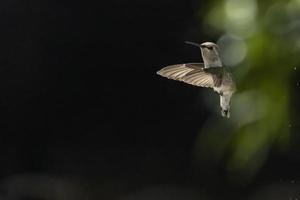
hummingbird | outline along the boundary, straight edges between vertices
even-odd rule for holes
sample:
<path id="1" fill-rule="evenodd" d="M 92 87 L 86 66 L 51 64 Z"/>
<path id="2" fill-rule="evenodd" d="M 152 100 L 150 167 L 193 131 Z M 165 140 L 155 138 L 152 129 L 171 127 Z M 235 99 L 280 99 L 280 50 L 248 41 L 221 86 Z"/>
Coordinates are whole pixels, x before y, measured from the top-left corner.
<path id="1" fill-rule="evenodd" d="M 178 64 L 167 66 L 156 72 L 159 75 L 171 79 L 184 82 L 195 86 L 211 88 L 220 95 L 220 101 L 221 113 L 223 117 L 230 118 L 230 110 L 231 98 L 236 90 L 236 85 L 233 79 L 233 77 L 228 68 L 222 65 L 222 62 L 219 55 L 219 48 L 216 43 L 210 42 L 206 42 L 199 44 L 192 42 L 187 41 L 184 43 L 196 46 L 200 48 L 203 60 L 203 63 L 190 63 Z"/>

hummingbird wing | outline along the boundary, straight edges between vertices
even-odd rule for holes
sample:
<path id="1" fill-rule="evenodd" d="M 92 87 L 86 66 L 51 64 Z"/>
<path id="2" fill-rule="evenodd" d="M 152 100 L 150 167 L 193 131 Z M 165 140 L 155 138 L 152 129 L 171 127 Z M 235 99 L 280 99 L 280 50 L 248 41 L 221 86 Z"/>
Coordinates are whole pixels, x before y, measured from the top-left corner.
<path id="1" fill-rule="evenodd" d="M 220 86 L 222 82 L 222 75 L 223 69 L 221 68 L 204 68 L 200 69 L 196 69 L 187 73 L 182 79 L 183 82 L 196 86 L 203 87 L 209 87 L 211 88 Z"/>
<path id="2" fill-rule="evenodd" d="M 178 64 L 165 67 L 158 71 L 157 74 L 167 78 L 175 80 L 182 81 L 189 84 L 201 87 L 211 87 L 211 88 L 220 86 L 222 81 L 222 68 L 204 68 L 204 64 L 202 63 L 188 63 L 184 64 Z"/>
<path id="3" fill-rule="evenodd" d="M 185 64 L 178 64 L 165 67 L 158 71 L 157 74 L 167 78 L 170 79 L 182 81 L 182 78 L 187 74 L 192 71 L 202 69 L 204 68 L 204 64 L 202 63 L 187 63 Z"/>

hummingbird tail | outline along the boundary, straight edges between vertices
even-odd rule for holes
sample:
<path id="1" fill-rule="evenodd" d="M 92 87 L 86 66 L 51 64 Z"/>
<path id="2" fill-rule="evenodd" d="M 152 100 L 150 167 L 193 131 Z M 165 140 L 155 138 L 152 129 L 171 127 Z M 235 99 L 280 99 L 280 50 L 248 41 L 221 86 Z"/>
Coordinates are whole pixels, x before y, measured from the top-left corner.
<path id="1" fill-rule="evenodd" d="M 230 111 L 229 110 L 225 110 L 221 109 L 221 113 L 223 117 L 231 118 L 230 117 Z"/>

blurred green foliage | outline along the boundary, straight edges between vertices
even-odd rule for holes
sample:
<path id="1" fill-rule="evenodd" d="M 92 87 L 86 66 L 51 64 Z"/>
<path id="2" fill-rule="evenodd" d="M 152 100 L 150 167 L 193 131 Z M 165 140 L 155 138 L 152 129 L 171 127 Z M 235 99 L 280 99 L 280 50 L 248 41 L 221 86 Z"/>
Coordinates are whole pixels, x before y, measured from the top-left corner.
<path id="1" fill-rule="evenodd" d="M 271 149 L 276 149 L 280 152 L 285 152 L 288 148 L 290 143 L 291 115 L 291 109 L 290 100 L 292 91 L 291 82 L 291 76 L 297 72 L 299 64 L 300 42 L 300 0 L 257 1 L 253 0 L 225 0 L 216 1 L 209 6 L 203 22 L 204 30 L 208 30 L 206 34 L 209 35 L 211 31 L 220 36 L 217 42 L 220 47 L 224 64 L 231 67 L 237 83 L 238 90 L 232 100 L 232 114 L 229 120 L 213 115 L 208 120 L 201 131 L 195 144 L 195 158 L 200 161 L 225 167 L 229 180 L 239 183 L 245 183 L 253 180 L 267 159 Z M 215 101 L 216 96 L 207 95 L 207 102 Z"/>

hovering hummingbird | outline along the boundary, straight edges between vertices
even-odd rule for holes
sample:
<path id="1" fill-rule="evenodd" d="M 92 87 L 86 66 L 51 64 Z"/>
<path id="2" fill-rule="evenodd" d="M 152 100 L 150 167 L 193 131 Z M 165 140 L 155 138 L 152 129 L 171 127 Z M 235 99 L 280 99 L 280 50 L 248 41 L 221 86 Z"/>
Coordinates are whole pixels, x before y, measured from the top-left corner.
<path id="1" fill-rule="evenodd" d="M 186 41 L 185 43 L 200 47 L 204 63 L 193 63 L 177 64 L 165 67 L 158 71 L 157 74 L 167 78 L 175 80 L 182 81 L 189 84 L 201 87 L 206 87 L 211 88 L 220 95 L 220 101 L 221 113 L 223 117 L 230 118 L 230 108 L 231 98 L 233 94 L 236 90 L 236 86 L 231 74 L 227 68 L 223 66 L 219 54 L 219 49 L 216 44 L 211 42 L 207 42 L 200 44 L 195 43 Z"/>

